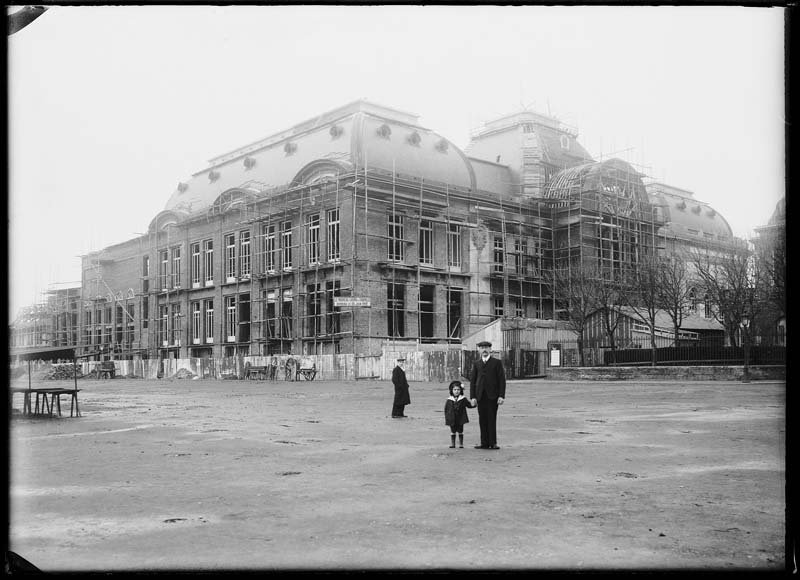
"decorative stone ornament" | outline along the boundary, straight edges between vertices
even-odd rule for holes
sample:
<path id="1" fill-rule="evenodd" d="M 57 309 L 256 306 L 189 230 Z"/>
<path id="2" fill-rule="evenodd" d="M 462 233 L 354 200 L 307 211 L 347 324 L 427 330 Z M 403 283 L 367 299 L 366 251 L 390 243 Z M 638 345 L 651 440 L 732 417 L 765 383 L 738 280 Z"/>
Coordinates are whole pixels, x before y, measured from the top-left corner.
<path id="1" fill-rule="evenodd" d="M 184 193 L 188 188 L 188 184 L 187 184 L 183 182 L 179 182 L 177 188 L 180 193 Z"/>
<path id="2" fill-rule="evenodd" d="M 247 156 L 249 157 L 245 157 L 243 161 L 245 169 L 248 170 L 252 169 L 256 164 L 256 160 L 252 157 Z"/>
<path id="3" fill-rule="evenodd" d="M 699 215 L 701 211 L 701 210 L 700 206 L 694 206 L 691 211 L 694 213 Z"/>
<path id="4" fill-rule="evenodd" d="M 441 139 L 435 144 L 435 149 L 441 153 L 447 153 L 449 147 L 448 143 L 445 139 Z"/>
<path id="5" fill-rule="evenodd" d="M 344 129 L 340 126 L 336 125 L 332 125 L 329 132 L 330 134 L 332 139 L 335 140 L 342 136 L 344 133 Z"/>
<path id="6" fill-rule="evenodd" d="M 488 239 L 489 233 L 488 229 L 483 222 L 479 221 L 478 226 L 472 229 L 472 240 L 474 245 L 479 252 L 482 251 L 486 244 Z"/>
<path id="7" fill-rule="evenodd" d="M 209 172 L 208 177 L 210 182 L 212 183 L 218 180 L 220 176 L 220 172 L 213 170 Z"/>
<path id="8" fill-rule="evenodd" d="M 296 151 L 297 150 L 297 146 L 296 144 L 291 142 L 287 142 L 284 146 L 284 150 L 286 155 L 289 156 L 293 155 Z"/>
<path id="9" fill-rule="evenodd" d="M 421 138 L 418 132 L 415 131 L 408 135 L 406 139 L 407 141 L 410 145 L 419 147 L 420 146 Z"/>
<path id="10" fill-rule="evenodd" d="M 387 124 L 383 124 L 378 128 L 376 132 L 378 136 L 385 139 L 389 139 L 391 135 L 391 129 Z"/>

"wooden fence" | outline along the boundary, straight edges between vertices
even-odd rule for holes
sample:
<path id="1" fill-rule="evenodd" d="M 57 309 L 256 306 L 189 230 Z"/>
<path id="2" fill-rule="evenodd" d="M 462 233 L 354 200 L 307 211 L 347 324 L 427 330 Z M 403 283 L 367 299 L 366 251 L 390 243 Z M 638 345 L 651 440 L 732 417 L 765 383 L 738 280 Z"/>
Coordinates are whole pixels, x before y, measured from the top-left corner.
<path id="1" fill-rule="evenodd" d="M 246 356 L 242 357 L 210 358 L 114 360 L 116 377 L 152 379 L 170 378 L 229 379 L 245 379 L 245 366 L 269 366 L 272 362 L 273 356 Z M 336 355 L 312 355 L 301 357 L 313 361 L 317 371 L 315 380 L 354 380 L 365 379 L 390 381 L 398 353 L 385 353 L 381 355 L 365 356 L 348 354 Z M 405 371 L 409 381 L 419 381 L 444 383 L 461 378 L 462 350 L 408 352 L 403 355 L 406 359 Z M 285 368 L 290 355 L 276 355 L 278 362 L 278 371 L 274 380 L 283 381 L 287 380 Z M 86 376 L 101 364 L 97 361 L 85 361 L 80 364 L 81 372 Z M 299 362 L 300 357 L 290 357 Z"/>

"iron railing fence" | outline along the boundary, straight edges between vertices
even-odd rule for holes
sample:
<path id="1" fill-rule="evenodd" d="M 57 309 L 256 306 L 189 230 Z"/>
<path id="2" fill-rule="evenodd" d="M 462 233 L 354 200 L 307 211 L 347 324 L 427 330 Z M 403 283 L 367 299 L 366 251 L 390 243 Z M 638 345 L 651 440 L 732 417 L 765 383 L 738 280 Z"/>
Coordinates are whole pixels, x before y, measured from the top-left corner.
<path id="1" fill-rule="evenodd" d="M 745 349 L 740 346 L 736 347 L 724 345 L 720 339 L 713 340 L 683 341 L 676 346 L 658 346 L 655 350 L 655 364 L 660 366 L 677 365 L 743 365 L 745 358 Z M 613 351 L 608 344 L 587 344 L 584 348 L 584 366 L 635 365 L 651 365 L 653 361 L 653 352 L 649 338 L 626 340 Z M 769 337 L 765 338 L 757 337 L 750 348 L 748 364 L 757 365 L 786 365 L 786 347 Z M 561 366 L 580 366 L 577 342 L 562 343 Z"/>

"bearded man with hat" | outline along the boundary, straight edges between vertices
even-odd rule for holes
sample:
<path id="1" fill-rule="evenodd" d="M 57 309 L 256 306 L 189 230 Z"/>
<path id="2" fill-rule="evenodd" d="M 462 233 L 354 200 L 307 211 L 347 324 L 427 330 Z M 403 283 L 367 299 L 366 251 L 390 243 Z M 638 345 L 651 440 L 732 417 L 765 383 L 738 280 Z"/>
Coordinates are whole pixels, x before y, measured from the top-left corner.
<path id="1" fill-rule="evenodd" d="M 498 406 L 503 404 L 506 390 L 506 381 L 504 369 L 501 361 L 491 356 L 491 342 L 485 340 L 476 344 L 481 357 L 473 363 L 470 375 L 470 398 L 473 406 L 477 405 L 480 426 L 481 444 L 474 446 L 478 449 L 498 449 L 496 433 L 496 421 Z"/>
<path id="2" fill-rule="evenodd" d="M 409 392 L 409 386 L 404 369 L 405 362 L 405 358 L 398 358 L 396 366 L 393 370 L 392 377 L 395 393 L 393 404 L 391 418 L 404 418 L 404 406 L 411 403 Z"/>

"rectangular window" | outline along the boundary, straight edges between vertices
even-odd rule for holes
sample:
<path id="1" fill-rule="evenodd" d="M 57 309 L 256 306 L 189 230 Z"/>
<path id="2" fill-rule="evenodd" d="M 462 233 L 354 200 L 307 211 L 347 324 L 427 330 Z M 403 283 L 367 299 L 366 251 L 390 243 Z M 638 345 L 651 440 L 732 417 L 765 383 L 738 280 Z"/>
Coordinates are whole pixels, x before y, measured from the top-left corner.
<path id="1" fill-rule="evenodd" d="M 172 304 L 172 323 L 170 331 L 170 344 L 177 346 L 181 345 L 181 306 L 180 304 Z"/>
<path id="2" fill-rule="evenodd" d="M 405 336 L 404 325 L 405 303 L 405 286 L 401 284 L 388 283 L 387 288 L 387 328 L 389 336 L 397 337 L 401 337 Z"/>
<path id="3" fill-rule="evenodd" d="M 255 257 L 254 268 L 258 273 L 262 273 L 266 271 L 266 224 L 261 223 L 256 239 Z"/>
<path id="4" fill-rule="evenodd" d="M 145 293 L 149 291 L 150 262 L 149 256 L 143 256 L 142 269 L 142 291 Z"/>
<path id="5" fill-rule="evenodd" d="M 202 278 L 201 246 L 199 242 L 191 243 L 190 251 L 191 257 L 190 267 L 191 287 L 194 288 L 198 288 L 201 286 Z"/>
<path id="6" fill-rule="evenodd" d="M 162 346 L 168 346 L 168 329 L 169 313 L 167 305 L 159 305 L 159 339 Z"/>
<path id="7" fill-rule="evenodd" d="M 84 313 L 84 319 L 85 323 L 84 328 L 84 334 L 82 339 L 85 345 L 90 345 L 91 343 L 92 314 L 92 310 L 85 310 Z"/>
<path id="8" fill-rule="evenodd" d="M 281 232 L 282 254 L 283 261 L 282 266 L 284 270 L 292 268 L 293 249 L 292 246 L 292 235 L 291 222 L 287 221 L 281 224 Z"/>
<path id="9" fill-rule="evenodd" d="M 307 261 L 308 265 L 315 265 L 319 264 L 320 258 L 320 214 L 317 214 L 308 215 L 306 219 L 307 235 Z"/>
<path id="10" fill-rule="evenodd" d="M 95 310 L 95 344 L 101 345 L 103 341 L 102 337 L 103 331 L 103 311 L 98 309 L 99 310 Z"/>
<path id="11" fill-rule="evenodd" d="M 105 308 L 105 316 L 104 320 L 105 324 L 103 330 L 103 344 L 110 344 L 112 341 L 112 332 L 113 328 L 112 309 L 110 305 Z"/>
<path id="12" fill-rule="evenodd" d="M 495 297 L 493 300 L 494 318 L 502 318 L 504 314 L 504 301 L 502 297 Z"/>
<path id="13" fill-rule="evenodd" d="M 236 282 L 236 238 L 235 234 L 227 234 L 224 239 L 225 241 L 225 278 L 226 282 Z"/>
<path id="14" fill-rule="evenodd" d="M 516 298 L 512 298 L 514 299 L 510 299 L 513 316 L 518 317 L 523 317 L 523 310 L 522 305 L 520 300 Z"/>
<path id="15" fill-rule="evenodd" d="M 276 292 L 272 291 L 267 293 L 266 310 L 265 316 L 266 322 L 266 334 L 268 338 L 273 338 L 277 337 L 276 331 L 279 327 L 277 323 Z"/>
<path id="16" fill-rule="evenodd" d="M 178 246 L 172 248 L 172 288 L 176 288 L 176 289 L 181 287 L 181 269 L 182 259 L 181 248 Z"/>
<path id="17" fill-rule="evenodd" d="M 282 298 L 281 329 L 281 336 L 285 339 L 291 339 L 293 336 L 293 294 L 291 289 L 287 289 L 283 291 Z"/>
<path id="18" fill-rule="evenodd" d="M 404 258 L 404 216 L 397 214 L 388 215 L 387 230 L 388 241 L 387 254 L 388 260 L 395 261 L 402 261 Z"/>
<path id="19" fill-rule="evenodd" d="M 249 231 L 240 231 L 239 262 L 239 273 L 241 278 L 249 278 L 251 274 L 251 235 Z"/>
<path id="20" fill-rule="evenodd" d="M 204 341 L 207 343 L 214 343 L 214 300 L 205 300 L 205 321 L 204 328 L 206 340 Z"/>
<path id="21" fill-rule="evenodd" d="M 435 285 L 421 285 L 419 289 L 419 302 L 418 306 L 419 316 L 419 334 L 420 338 L 430 338 L 434 337 L 435 322 L 434 307 Z"/>
<path id="22" fill-rule="evenodd" d="M 427 220 L 420 220 L 419 229 L 419 264 L 433 265 L 433 229 L 431 221 Z"/>
<path id="23" fill-rule="evenodd" d="M 124 342 L 126 349 L 130 349 L 132 347 L 135 333 L 135 304 L 132 302 L 128 302 L 125 307 L 126 326 Z"/>
<path id="24" fill-rule="evenodd" d="M 159 276 L 158 274 L 159 289 L 164 290 L 168 289 L 169 252 L 166 249 L 159 252 Z"/>
<path id="25" fill-rule="evenodd" d="M 123 313 L 123 306 L 117 303 L 116 310 L 116 316 L 114 338 L 114 342 L 117 344 L 121 344 L 123 341 L 123 326 L 124 322 Z"/>
<path id="26" fill-rule="evenodd" d="M 225 316 L 226 340 L 229 342 L 235 342 L 237 337 L 236 298 L 235 296 L 229 296 L 225 298 Z"/>
<path id="27" fill-rule="evenodd" d="M 237 336 L 238 342 L 246 343 L 250 342 L 250 293 L 244 293 L 239 296 L 237 303 L 238 308 L 237 321 Z"/>
<path id="28" fill-rule="evenodd" d="M 448 289 L 447 320 L 449 338 L 457 338 L 462 336 L 462 310 L 463 292 L 459 289 Z"/>
<path id="29" fill-rule="evenodd" d="M 322 320 L 321 305 L 322 296 L 319 283 L 306 286 L 307 294 L 306 332 L 307 336 L 316 336 L 321 334 L 321 324 Z"/>
<path id="30" fill-rule="evenodd" d="M 525 275 L 525 256 L 527 253 L 527 242 L 518 239 L 514 241 L 514 271 L 516 275 L 521 276 Z"/>
<path id="31" fill-rule="evenodd" d="M 448 265 L 451 267 L 456 267 L 460 268 L 462 260 L 461 255 L 461 227 L 456 224 L 449 224 L 447 240 L 448 244 Z"/>
<path id="32" fill-rule="evenodd" d="M 531 246 L 531 254 L 529 257 L 528 269 L 527 274 L 535 278 L 540 277 L 541 265 L 541 261 L 542 243 L 540 239 L 534 239 Z"/>
<path id="33" fill-rule="evenodd" d="M 336 261 L 341 259 L 340 236 L 340 230 L 339 209 L 335 208 L 327 211 L 327 249 L 328 253 L 327 258 L 328 261 Z"/>
<path id="34" fill-rule="evenodd" d="M 494 240 L 493 263 L 493 273 L 504 273 L 504 263 L 505 257 L 504 246 L 504 242 L 503 238 L 499 237 L 495 237 Z"/>
<path id="35" fill-rule="evenodd" d="M 265 225 L 264 227 L 265 243 L 265 247 L 264 251 L 265 255 L 265 271 L 271 273 L 275 272 L 276 266 L 276 257 L 275 252 L 276 248 L 275 225 Z"/>
<path id="36" fill-rule="evenodd" d="M 204 264 L 204 286 L 212 286 L 214 283 L 214 270 L 213 247 L 213 240 L 206 240 L 203 242 Z"/>
<path id="37" fill-rule="evenodd" d="M 327 296 L 326 305 L 326 326 L 328 334 L 336 334 L 341 332 L 340 307 L 334 305 L 334 296 L 340 296 L 340 281 L 330 281 L 326 283 L 326 292 Z"/>
<path id="38" fill-rule="evenodd" d="M 198 300 L 191 303 L 192 317 L 192 321 L 191 325 L 192 333 L 192 344 L 200 344 L 202 335 L 201 318 L 201 304 Z"/>
<path id="39" fill-rule="evenodd" d="M 149 300 L 147 296 L 142 298 L 141 304 L 141 308 L 142 328 L 147 330 L 149 327 Z"/>

